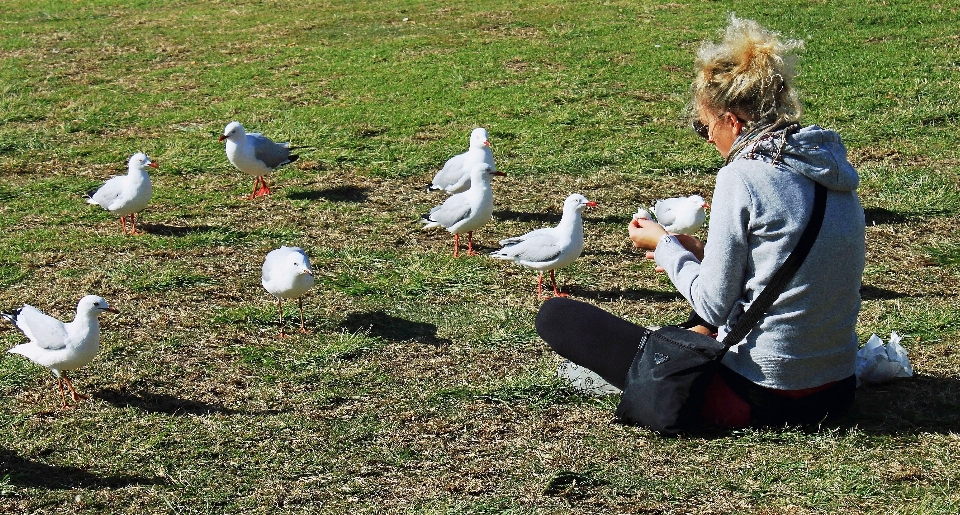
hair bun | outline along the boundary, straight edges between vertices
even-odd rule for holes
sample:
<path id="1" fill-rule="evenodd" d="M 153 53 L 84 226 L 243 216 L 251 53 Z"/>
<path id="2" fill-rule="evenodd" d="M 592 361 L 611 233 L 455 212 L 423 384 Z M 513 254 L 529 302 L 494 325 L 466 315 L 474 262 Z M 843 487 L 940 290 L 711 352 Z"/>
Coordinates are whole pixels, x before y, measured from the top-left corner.
<path id="1" fill-rule="evenodd" d="M 803 47 L 803 42 L 799 40 L 783 40 L 778 33 L 763 28 L 755 20 L 743 19 L 731 14 L 729 23 L 723 33 L 723 40 L 719 43 L 704 42 L 699 49 L 696 60 L 697 78 L 692 87 L 694 102 L 715 111 L 735 110 L 740 117 L 757 122 L 769 122 L 778 119 L 799 120 L 802 108 L 792 87 L 795 74 L 796 57 L 794 51 Z"/>

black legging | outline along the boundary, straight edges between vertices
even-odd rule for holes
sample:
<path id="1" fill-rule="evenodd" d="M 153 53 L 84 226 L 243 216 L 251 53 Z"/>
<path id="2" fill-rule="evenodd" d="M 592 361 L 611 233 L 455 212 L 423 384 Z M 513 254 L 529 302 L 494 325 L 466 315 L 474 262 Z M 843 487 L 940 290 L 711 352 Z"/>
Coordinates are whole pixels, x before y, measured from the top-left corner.
<path id="1" fill-rule="evenodd" d="M 637 352 L 640 339 L 647 329 L 622 319 L 590 304 L 555 296 L 543 304 L 536 317 L 536 330 L 544 341 L 560 355 L 579 365 L 594 371 L 608 382 L 618 388 L 623 389 L 628 370 Z"/>
<path id="2" fill-rule="evenodd" d="M 595 372 L 608 382 L 622 390 L 629 369 L 637 352 L 640 340 L 647 329 L 622 319 L 590 304 L 563 298 L 551 298 L 542 305 L 536 318 L 536 328 L 542 339 L 560 355 Z M 719 377 L 742 401 L 750 404 L 752 420 L 757 424 L 779 425 L 785 422 L 801 424 L 818 423 L 826 417 L 835 418 L 847 412 L 854 401 L 856 378 L 852 376 L 837 382 L 828 388 L 801 398 L 784 397 L 780 392 L 757 385 L 722 366 Z M 680 326 L 704 325 L 699 317 L 692 314 L 690 320 Z"/>

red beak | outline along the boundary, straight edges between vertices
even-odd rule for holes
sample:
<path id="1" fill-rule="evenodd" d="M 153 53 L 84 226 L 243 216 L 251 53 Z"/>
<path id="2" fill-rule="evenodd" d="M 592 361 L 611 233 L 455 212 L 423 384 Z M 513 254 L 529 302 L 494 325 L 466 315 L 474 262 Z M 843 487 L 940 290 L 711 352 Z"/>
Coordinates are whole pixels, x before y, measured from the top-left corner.
<path id="1" fill-rule="evenodd" d="M 224 141 L 227 137 L 226 135 L 221 135 L 218 141 L 220 141 L 220 142 Z"/>
<path id="2" fill-rule="evenodd" d="M 484 143 L 484 145 L 490 147 L 490 144 L 488 140 L 485 140 Z"/>
<path id="3" fill-rule="evenodd" d="M 593 207 L 598 207 L 598 204 L 594 201 L 588 201 L 586 204 L 586 206 Z"/>
<path id="4" fill-rule="evenodd" d="M 159 168 L 159 166 L 158 164 L 154 162 L 151 162 L 147 165 L 154 168 Z"/>

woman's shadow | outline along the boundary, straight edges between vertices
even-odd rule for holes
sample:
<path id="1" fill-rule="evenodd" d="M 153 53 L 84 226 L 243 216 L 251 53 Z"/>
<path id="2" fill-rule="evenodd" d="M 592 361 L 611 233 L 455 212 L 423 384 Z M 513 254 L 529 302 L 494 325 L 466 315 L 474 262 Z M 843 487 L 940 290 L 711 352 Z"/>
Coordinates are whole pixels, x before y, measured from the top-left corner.
<path id="1" fill-rule="evenodd" d="M 866 431 L 884 433 L 904 433 L 927 432 L 952 433 L 960 431 L 960 380 L 953 378 L 918 374 L 910 378 L 899 378 L 885 384 L 875 385 L 864 384 L 857 389 L 856 400 L 853 411 L 846 422 Z"/>

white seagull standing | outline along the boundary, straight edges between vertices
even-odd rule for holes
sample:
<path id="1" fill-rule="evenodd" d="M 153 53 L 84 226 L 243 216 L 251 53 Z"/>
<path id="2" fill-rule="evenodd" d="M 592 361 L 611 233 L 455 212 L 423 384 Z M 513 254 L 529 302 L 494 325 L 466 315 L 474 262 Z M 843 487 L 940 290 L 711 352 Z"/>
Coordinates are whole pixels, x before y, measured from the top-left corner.
<path id="1" fill-rule="evenodd" d="M 126 220 L 129 216 L 131 224 L 131 230 L 130 234 L 137 235 L 136 227 L 135 214 L 141 211 L 148 205 L 152 195 L 152 185 L 146 167 L 158 168 L 157 164 L 153 162 L 142 152 L 138 152 L 129 158 L 127 175 L 114 177 L 105 182 L 99 189 L 89 193 L 87 203 L 98 205 L 112 214 L 120 216 L 121 226 L 124 234 L 128 234 L 126 227 Z"/>
<path id="2" fill-rule="evenodd" d="M 459 257 L 459 235 L 463 232 L 468 232 L 468 255 L 476 255 L 472 247 L 472 232 L 487 223 L 492 217 L 494 207 L 492 190 L 490 182 L 493 176 L 505 176 L 504 172 L 498 172 L 486 163 L 478 163 L 473 165 L 469 172 L 471 177 L 469 190 L 452 195 L 441 205 L 433 207 L 429 214 L 423 216 L 421 221 L 425 224 L 424 229 L 442 227 L 454 235 L 454 258 Z"/>
<path id="3" fill-rule="evenodd" d="M 233 121 L 226 126 L 218 141 L 226 140 L 225 149 L 228 159 L 236 168 L 245 173 L 256 177 L 254 188 L 250 199 L 264 195 L 269 194 L 270 190 L 264 177 L 279 167 L 294 161 L 300 156 L 290 153 L 291 148 L 288 142 L 276 143 L 259 133 L 247 133 L 239 122 Z"/>
<path id="4" fill-rule="evenodd" d="M 539 271 L 537 297 L 543 300 L 543 273 L 549 269 L 554 295 L 559 296 L 568 296 L 557 289 L 554 270 L 570 265 L 581 255 L 584 245 L 582 212 L 587 207 L 597 207 L 596 202 L 589 200 L 581 194 L 570 194 L 564 202 L 562 218 L 556 227 L 537 229 L 521 236 L 506 239 L 499 241 L 503 248 L 490 254 L 494 258 L 512 261 Z"/>
<path id="5" fill-rule="evenodd" d="M 64 391 L 64 382 L 69 389 L 74 403 L 89 397 L 77 393 L 67 376 L 66 371 L 76 369 L 89 363 L 99 351 L 100 335 L 99 315 L 105 311 L 119 313 L 116 309 L 111 307 L 104 298 L 93 295 L 86 295 L 78 303 L 74 320 L 66 324 L 28 305 L 9 313 L 0 314 L 19 328 L 30 341 L 16 346 L 7 352 L 22 355 L 37 364 L 49 368 L 57 378 L 64 408 L 69 408 Z"/>
<path id="6" fill-rule="evenodd" d="M 277 298 L 280 324 L 280 336 L 284 336 L 283 328 L 282 307 L 284 299 L 297 299 L 300 311 L 301 324 L 299 332 L 306 333 L 302 303 L 302 296 L 313 286 L 315 281 L 309 260 L 305 252 L 300 247 L 289 247 L 283 246 L 268 253 L 263 264 L 261 283 L 266 290 Z"/>
<path id="7" fill-rule="evenodd" d="M 668 232 L 675 234 L 691 234 L 699 229 L 705 221 L 705 209 L 710 207 L 699 194 L 686 197 L 681 197 L 658 200 L 652 208 L 657 222 L 663 226 Z"/>
<path id="8" fill-rule="evenodd" d="M 489 143 L 487 130 L 479 126 L 472 131 L 468 150 L 447 160 L 442 169 L 437 172 L 431 183 L 427 185 L 427 190 L 442 190 L 449 194 L 465 192 L 471 186 L 470 169 L 476 164 L 485 163 L 496 172 L 493 154 Z"/>

